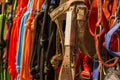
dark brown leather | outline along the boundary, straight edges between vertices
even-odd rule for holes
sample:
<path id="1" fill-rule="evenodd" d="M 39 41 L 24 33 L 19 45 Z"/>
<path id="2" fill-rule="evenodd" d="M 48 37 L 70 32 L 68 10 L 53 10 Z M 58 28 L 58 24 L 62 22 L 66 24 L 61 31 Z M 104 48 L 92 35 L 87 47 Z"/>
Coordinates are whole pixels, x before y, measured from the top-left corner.
<path id="1" fill-rule="evenodd" d="M 91 35 L 88 28 L 88 24 L 87 19 L 88 21 L 88 17 L 87 14 L 88 16 L 88 11 L 86 7 L 86 5 L 82 5 L 78 7 L 78 11 L 79 10 L 77 14 L 78 14 L 77 17 L 78 17 L 77 20 L 78 18 L 77 22 L 78 30 L 77 28 L 78 32 L 78 39 L 80 50 L 81 50 L 83 54 L 90 56 L 88 57 L 93 57 L 95 54 L 96 53 L 95 48 L 94 37 L 92 36 Z M 79 17 L 80 15 L 80 19 Z"/>
<path id="2" fill-rule="evenodd" d="M 76 2 L 82 2 L 82 3 L 86 1 L 84 0 L 70 0 L 62 4 L 51 12 L 50 15 L 53 21 L 57 18 L 64 14 L 65 14 L 65 13 L 69 8 L 71 5 L 72 4 Z"/>

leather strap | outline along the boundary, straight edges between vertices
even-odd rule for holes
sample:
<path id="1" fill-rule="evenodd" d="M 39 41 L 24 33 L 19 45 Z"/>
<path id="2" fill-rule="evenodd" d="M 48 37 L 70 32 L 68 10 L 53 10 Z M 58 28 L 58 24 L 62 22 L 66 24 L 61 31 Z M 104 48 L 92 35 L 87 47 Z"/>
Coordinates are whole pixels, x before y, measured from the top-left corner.
<path id="1" fill-rule="evenodd" d="M 65 51 L 66 54 L 64 54 L 64 50 L 63 52 L 64 56 L 64 60 L 62 64 L 61 70 L 59 76 L 59 80 L 65 79 L 70 80 L 71 80 L 75 77 L 70 77 L 75 74 L 71 72 L 70 63 L 69 59 L 71 58 L 66 57 L 66 55 L 67 53 L 68 56 L 70 56 L 70 54 L 68 55 L 68 54 L 70 50 L 69 46 L 66 47 L 65 50 Z M 58 30 L 59 28 L 59 33 L 61 34 L 61 32 L 62 32 L 60 28 L 61 28 L 61 26 L 59 22 L 60 22 L 65 19 L 65 15 L 63 18 L 63 16 L 66 12 L 68 10 L 70 5 L 68 3 L 69 6 L 67 6 L 67 3 L 71 1 L 72 0 L 69 1 L 65 3 L 64 3 L 54 10 L 52 10 L 54 11 L 50 13 L 50 15 L 53 21 L 55 21 L 57 24 Z M 79 0 L 80 3 L 84 3 L 84 0 L 83 2 Z M 63 35 L 61 35 L 60 34 L 61 40 Z M 69 42 L 67 43 L 65 42 L 66 45 L 68 45 Z M 68 69 L 69 72 L 65 71 Z M 64 44 L 63 47 L 64 49 Z M 66 64 L 67 63 L 69 64 Z M 65 67 L 66 66 L 68 67 Z"/>
<path id="2" fill-rule="evenodd" d="M 120 23 L 117 23 L 113 28 L 109 30 L 109 31 L 106 35 L 105 41 L 106 43 L 106 47 L 109 53 L 115 57 L 120 57 L 120 52 L 115 52 L 110 49 L 110 43 L 112 36 L 120 27 Z"/>
<path id="3" fill-rule="evenodd" d="M 66 14 L 64 13 L 69 9 L 70 5 L 76 2 L 80 2 L 83 3 L 86 1 L 84 0 L 70 0 L 66 2 L 57 7 L 57 8 L 50 13 L 51 18 L 53 21 L 57 18 L 61 16 L 62 14 Z"/>
<path id="4" fill-rule="evenodd" d="M 71 43 L 70 45 L 71 38 L 70 33 L 71 35 L 72 27 L 72 19 L 73 17 L 72 16 L 74 8 L 75 7 L 71 8 L 73 10 L 68 11 L 67 14 L 66 19 L 66 23 L 65 36 L 65 50 L 64 59 L 62 63 L 61 70 L 60 71 L 58 80 L 74 80 L 74 76 L 72 74 L 71 61 L 71 57 L 70 59 L 71 55 L 70 52 L 71 54 L 70 50 L 71 52 Z"/>
<path id="5" fill-rule="evenodd" d="M 56 10 L 60 9 L 58 7 L 59 7 L 61 8 L 64 7 L 65 5 L 62 4 L 62 5 L 61 5 L 57 7 L 56 9 L 53 10 L 52 12 L 50 13 L 50 16 L 53 22 L 54 21 L 57 24 L 57 30 L 58 30 L 58 33 L 60 35 L 61 44 L 62 44 L 62 54 L 64 54 L 64 38 L 62 36 L 64 36 L 64 34 L 62 30 L 62 23 L 61 23 L 63 20 L 65 20 L 65 13 L 61 13 L 61 15 L 58 16 L 55 19 L 53 19 L 54 17 L 52 16 L 54 13 L 56 13 Z M 61 6 L 61 7 L 60 6 Z M 58 8 L 58 9 L 57 9 Z M 59 13 L 58 14 L 59 14 Z"/>
<path id="6" fill-rule="evenodd" d="M 64 49 L 64 38 L 61 36 L 64 36 L 64 33 L 62 31 L 62 26 L 61 22 L 66 19 L 65 18 L 66 15 L 65 14 L 68 9 L 69 9 L 70 5 L 76 2 L 85 3 L 85 0 L 72 0 L 68 1 L 62 4 L 55 9 L 50 13 L 50 16 L 53 22 L 54 21 L 57 25 L 57 26 L 59 33 L 61 41 L 62 47 L 62 51 L 63 55 L 65 50 Z"/>
<path id="7" fill-rule="evenodd" d="M 63 15 L 61 18 L 57 18 L 55 21 L 55 22 L 57 25 L 58 32 L 60 39 L 62 47 L 62 53 L 63 55 L 65 50 L 64 49 L 64 38 L 62 37 L 64 34 L 62 30 L 62 24 L 60 22 L 64 19 Z M 61 19 L 62 19 L 62 20 L 61 21 Z"/>

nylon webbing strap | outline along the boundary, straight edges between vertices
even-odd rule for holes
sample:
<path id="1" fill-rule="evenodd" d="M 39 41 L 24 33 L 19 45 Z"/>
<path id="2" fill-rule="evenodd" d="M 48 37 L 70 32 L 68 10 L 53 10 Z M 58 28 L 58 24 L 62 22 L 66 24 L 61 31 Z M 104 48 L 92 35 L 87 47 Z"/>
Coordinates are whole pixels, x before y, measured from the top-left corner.
<path id="1" fill-rule="evenodd" d="M 93 73 L 92 80 L 99 80 L 99 62 L 95 60 L 93 62 Z"/>
<path id="2" fill-rule="evenodd" d="M 106 35 L 105 41 L 106 43 L 106 47 L 110 54 L 116 57 L 120 57 L 120 52 L 115 52 L 110 49 L 110 41 L 112 37 L 112 36 L 120 27 L 120 23 L 117 23 Z"/>

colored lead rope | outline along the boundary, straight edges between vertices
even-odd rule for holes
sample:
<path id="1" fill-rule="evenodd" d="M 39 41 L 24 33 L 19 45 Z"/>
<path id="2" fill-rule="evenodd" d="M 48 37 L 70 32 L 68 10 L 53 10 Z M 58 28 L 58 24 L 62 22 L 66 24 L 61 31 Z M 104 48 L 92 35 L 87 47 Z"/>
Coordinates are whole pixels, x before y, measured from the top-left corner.
<path id="1" fill-rule="evenodd" d="M 92 80 L 99 80 L 99 62 L 95 60 L 93 62 L 93 73 Z"/>

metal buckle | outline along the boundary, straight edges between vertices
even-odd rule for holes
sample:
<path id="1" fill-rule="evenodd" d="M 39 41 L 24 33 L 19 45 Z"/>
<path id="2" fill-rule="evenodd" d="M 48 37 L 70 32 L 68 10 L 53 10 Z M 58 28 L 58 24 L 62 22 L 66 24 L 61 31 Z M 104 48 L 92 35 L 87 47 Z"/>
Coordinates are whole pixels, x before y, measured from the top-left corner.
<path id="1" fill-rule="evenodd" d="M 101 36 L 101 33 L 103 29 L 103 28 L 101 24 L 99 26 L 95 28 L 95 35 L 99 37 Z"/>

